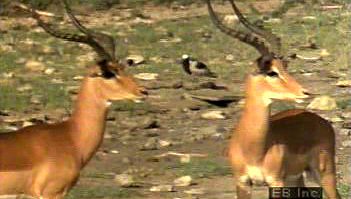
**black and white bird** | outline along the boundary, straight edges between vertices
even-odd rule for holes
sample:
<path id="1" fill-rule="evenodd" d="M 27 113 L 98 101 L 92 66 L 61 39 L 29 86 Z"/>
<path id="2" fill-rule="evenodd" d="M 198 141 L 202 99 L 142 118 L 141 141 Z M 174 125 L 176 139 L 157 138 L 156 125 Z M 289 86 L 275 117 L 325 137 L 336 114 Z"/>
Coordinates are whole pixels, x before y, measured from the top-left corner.
<path id="1" fill-rule="evenodd" d="M 207 65 L 197 60 L 192 58 L 188 55 L 184 54 L 182 57 L 181 63 L 184 70 L 187 74 L 197 76 L 204 76 L 214 78 L 218 77 L 217 76 L 215 73 L 211 72 Z"/>

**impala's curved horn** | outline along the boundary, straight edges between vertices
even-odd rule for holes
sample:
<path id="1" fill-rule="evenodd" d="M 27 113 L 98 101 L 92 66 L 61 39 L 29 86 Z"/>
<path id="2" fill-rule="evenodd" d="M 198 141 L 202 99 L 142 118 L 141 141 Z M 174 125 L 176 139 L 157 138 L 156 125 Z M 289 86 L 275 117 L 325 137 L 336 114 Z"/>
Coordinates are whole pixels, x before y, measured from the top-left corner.
<path id="1" fill-rule="evenodd" d="M 235 0 L 229 0 L 230 3 L 234 12 L 238 18 L 241 23 L 247 28 L 256 34 L 262 37 L 267 40 L 270 45 L 272 46 L 274 53 L 279 54 L 281 53 L 281 39 L 275 35 L 271 32 L 260 28 L 256 26 L 246 19 L 242 14 L 236 5 L 234 1 Z"/>
<path id="2" fill-rule="evenodd" d="M 88 29 L 81 25 L 79 21 L 75 18 L 68 6 L 66 0 L 62 0 L 68 13 L 67 8 L 69 9 L 69 16 L 75 26 L 79 31 L 84 34 L 76 34 L 72 33 L 64 32 L 63 31 L 53 27 L 49 24 L 43 21 L 32 5 L 31 9 L 32 17 L 37 21 L 39 26 L 44 29 L 47 33 L 57 38 L 69 41 L 87 44 L 94 49 L 94 50 L 98 55 L 101 60 L 115 61 L 116 59 L 114 53 L 115 49 L 114 44 L 115 46 L 115 39 L 110 36 L 103 33 L 95 32 Z"/>
<path id="3" fill-rule="evenodd" d="M 215 26 L 224 33 L 232 37 L 252 46 L 253 47 L 262 55 L 267 55 L 271 54 L 271 53 L 267 44 L 262 40 L 258 37 L 251 33 L 244 32 L 240 30 L 236 29 L 229 28 L 222 23 L 218 18 L 214 11 L 212 6 L 210 0 L 206 0 L 210 17 Z"/>

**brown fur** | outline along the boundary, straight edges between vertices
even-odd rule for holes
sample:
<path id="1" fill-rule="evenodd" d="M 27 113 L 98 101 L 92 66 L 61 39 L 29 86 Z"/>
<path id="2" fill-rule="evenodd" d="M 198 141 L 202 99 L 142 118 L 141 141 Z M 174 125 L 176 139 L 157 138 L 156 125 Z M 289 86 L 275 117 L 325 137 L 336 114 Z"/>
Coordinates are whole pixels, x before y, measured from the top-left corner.
<path id="1" fill-rule="evenodd" d="M 76 103 L 75 109 L 70 119 L 66 121 L 56 124 L 46 124 L 27 127 L 14 132 L 0 135 L 0 195 L 11 195 L 26 194 L 37 198 L 50 199 L 61 199 L 74 185 L 78 181 L 80 170 L 85 166 L 95 153 L 101 144 L 105 127 L 105 121 L 108 109 L 107 105 L 109 100 L 119 100 L 140 98 L 143 94 L 144 90 L 136 84 L 132 78 L 123 74 L 123 69 L 117 68 L 119 74 L 115 77 L 108 79 L 99 76 L 93 72 L 86 77 L 83 82 Z"/>
<path id="2" fill-rule="evenodd" d="M 328 198 L 336 199 L 340 197 L 336 189 L 335 164 L 334 160 L 335 152 L 335 136 L 333 128 L 326 120 L 315 114 L 305 110 L 295 109 L 282 112 L 270 117 L 270 106 L 271 100 L 298 100 L 306 97 L 307 91 L 291 76 L 287 72 L 279 60 L 273 60 L 271 67 L 265 74 L 253 74 L 248 77 L 246 83 L 246 102 L 244 110 L 240 120 L 236 127 L 235 131 L 230 144 L 229 156 L 237 183 L 237 195 L 239 199 L 251 198 L 251 186 L 267 184 L 270 186 L 304 186 L 302 173 L 307 170 L 311 170 L 320 176 L 319 182 L 323 188 Z M 272 71 L 278 72 L 279 76 L 270 78 L 267 74 Z"/>

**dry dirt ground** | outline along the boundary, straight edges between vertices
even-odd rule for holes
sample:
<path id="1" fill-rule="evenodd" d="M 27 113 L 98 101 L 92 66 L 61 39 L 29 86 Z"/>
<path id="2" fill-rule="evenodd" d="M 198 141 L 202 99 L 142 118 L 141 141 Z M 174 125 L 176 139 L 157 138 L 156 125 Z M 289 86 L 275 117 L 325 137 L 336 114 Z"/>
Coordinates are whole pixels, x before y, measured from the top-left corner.
<path id="1" fill-rule="evenodd" d="M 252 49 L 224 36 L 214 29 L 207 17 L 206 7 L 200 5 L 173 8 L 163 7 L 114 8 L 106 12 L 99 12 L 88 15 L 83 10 L 79 11 L 82 19 L 88 26 L 111 32 L 124 44 L 118 47 L 122 55 L 135 54 L 142 55 L 147 62 L 129 69 L 130 73 L 151 72 L 160 74 L 157 80 L 139 82 L 149 89 L 150 97 L 142 104 L 117 103 L 112 107 L 108 118 L 105 139 L 97 154 L 83 171 L 80 180 L 67 198 L 108 199 L 116 198 L 151 199 L 199 198 L 204 199 L 235 199 L 234 181 L 225 155 L 227 146 L 235 124 L 239 117 L 242 103 L 244 75 L 249 71 L 250 63 L 257 56 Z M 64 42 L 57 43 L 36 27 L 34 21 L 23 17 L 9 17 L 3 16 L 0 21 L 1 41 L 2 74 L 0 95 L 4 95 L 0 111 L 1 128 L 6 131 L 11 128 L 22 126 L 26 121 L 37 122 L 34 118 L 57 121 L 69 115 L 71 105 L 63 102 L 70 100 L 80 82 L 73 78 L 83 74 L 84 65 L 91 62 L 93 55 L 88 53 L 89 49 Z M 337 144 L 338 176 L 341 190 L 345 198 L 350 197 L 351 170 L 350 151 L 351 143 L 350 122 L 350 87 L 340 87 L 335 85 L 339 80 L 350 79 L 351 72 L 348 54 L 350 47 L 346 42 L 350 32 L 347 25 L 349 13 L 347 9 L 325 11 L 314 7 L 315 12 L 308 12 L 301 8 L 290 13 L 279 23 L 268 24 L 282 36 L 286 51 L 299 53 L 309 57 L 317 56 L 322 49 L 327 49 L 331 54 L 322 60 L 297 60 L 293 61 L 290 71 L 299 81 L 314 93 L 330 96 L 337 101 L 338 108 L 328 111 L 312 110 L 333 122 L 337 135 Z M 216 80 L 187 77 L 175 62 L 184 53 L 188 53 L 206 61 L 219 76 Z M 204 95 L 217 97 L 226 96 L 235 96 L 238 100 L 223 108 L 190 98 L 189 94 Z M 151 192 L 150 188 L 156 185 L 172 185 L 175 179 L 189 174 L 195 183 L 185 187 L 176 187 L 170 192 Z M 45 67 L 55 69 L 54 74 L 34 72 L 30 73 L 23 67 L 30 58 L 45 63 Z M 120 187 L 114 178 L 121 173 L 133 176 L 135 183 L 130 187 Z M 293 107 L 306 108 L 310 101 L 299 105 L 280 102 L 273 104 L 273 113 Z M 156 157 L 168 152 L 203 154 L 207 157 L 192 157 L 188 161 L 176 156 Z M 200 83 L 211 81 L 228 86 L 228 91 L 199 88 Z M 202 114 L 212 110 L 224 112 L 225 118 L 210 120 L 201 118 Z M 300 47 L 309 42 L 309 37 L 316 40 L 319 49 L 311 49 Z M 276 8 L 278 4 L 273 2 L 271 4 L 255 5 L 267 10 Z M 267 198 L 265 189 L 258 189 L 256 198 Z M 160 43 L 159 40 L 168 36 L 168 41 L 180 37 L 181 41 Z M 62 80 L 61 86 L 51 88 L 52 79 Z M 222 13 L 230 14 L 226 6 L 218 5 L 217 9 Z M 35 102 L 36 97 L 47 102 L 47 106 Z M 12 94 L 11 88 L 22 89 L 19 94 Z M 26 45 L 41 49 L 28 52 Z M 307 15 L 317 19 L 303 19 Z M 11 78 L 11 72 L 17 73 Z M 62 88 L 62 94 L 56 90 Z M 48 49 L 42 49 L 46 44 Z M 331 30 L 339 33 L 332 34 Z"/>

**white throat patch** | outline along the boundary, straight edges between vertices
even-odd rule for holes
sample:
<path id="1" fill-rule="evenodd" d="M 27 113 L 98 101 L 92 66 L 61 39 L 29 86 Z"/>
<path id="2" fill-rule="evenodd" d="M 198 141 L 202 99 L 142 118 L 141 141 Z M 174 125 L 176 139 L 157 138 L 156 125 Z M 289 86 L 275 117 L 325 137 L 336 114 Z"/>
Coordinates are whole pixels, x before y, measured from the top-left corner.
<path id="1" fill-rule="evenodd" d="M 106 103 L 106 107 L 110 107 L 112 104 L 112 102 L 111 101 L 107 101 Z"/>

